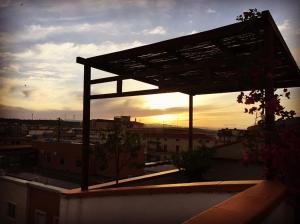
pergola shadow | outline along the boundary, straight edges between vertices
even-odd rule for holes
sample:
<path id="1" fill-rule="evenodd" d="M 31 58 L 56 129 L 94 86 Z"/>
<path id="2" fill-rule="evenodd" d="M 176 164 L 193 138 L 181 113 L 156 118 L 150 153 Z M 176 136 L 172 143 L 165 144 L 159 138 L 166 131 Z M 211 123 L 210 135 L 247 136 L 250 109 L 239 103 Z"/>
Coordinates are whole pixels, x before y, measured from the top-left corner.
<path id="1" fill-rule="evenodd" d="M 112 98 L 176 92 L 184 93 L 189 95 L 189 149 L 193 148 L 193 95 L 245 91 L 257 88 L 265 88 L 266 97 L 274 95 L 274 88 L 295 87 L 300 86 L 300 73 L 297 65 L 277 27 L 269 11 L 263 11 L 261 17 L 251 20 L 237 23 L 211 30 L 126 50 L 88 58 L 77 57 L 77 63 L 84 65 L 83 122 L 82 172 L 81 191 L 88 190 L 88 178 L 90 134 L 90 101 L 96 99 Z M 124 92 L 122 88 L 122 80 L 132 79 L 156 86 L 158 88 Z M 91 85 L 109 82 L 117 82 L 116 93 L 91 95 Z M 265 75 L 271 71 L 274 77 L 272 85 L 267 82 L 262 86 L 257 86 L 251 77 L 251 74 Z M 116 74 L 117 76 L 91 80 L 91 68 L 97 69 Z M 274 120 L 274 115 L 266 113 L 270 118 L 265 120 Z"/>

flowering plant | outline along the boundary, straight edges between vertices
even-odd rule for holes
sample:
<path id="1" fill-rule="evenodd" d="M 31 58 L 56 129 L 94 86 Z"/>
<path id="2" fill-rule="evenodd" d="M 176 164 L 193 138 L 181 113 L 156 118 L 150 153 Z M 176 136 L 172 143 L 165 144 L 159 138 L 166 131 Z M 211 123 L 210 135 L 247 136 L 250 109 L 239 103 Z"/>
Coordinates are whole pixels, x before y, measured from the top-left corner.
<path id="1" fill-rule="evenodd" d="M 280 61 L 272 58 L 265 58 L 261 61 L 264 65 L 254 71 L 253 70 L 248 73 L 249 80 L 253 89 L 247 94 L 241 92 L 237 98 L 237 102 L 246 105 L 244 112 L 250 114 L 258 114 L 261 119 L 256 126 L 248 128 L 248 132 L 246 136 L 244 144 L 247 149 L 244 154 L 243 162 L 247 164 L 252 161 L 258 161 L 264 166 L 264 175 L 267 180 L 277 180 L 283 182 L 287 187 L 290 194 L 289 200 L 295 209 L 295 213 L 299 220 L 300 202 L 300 123 L 296 124 L 297 119 L 293 119 L 296 114 L 293 110 L 288 111 L 282 106 L 281 101 L 284 98 L 290 99 L 290 92 L 285 87 L 280 94 L 274 87 L 274 76 L 272 73 L 272 66 L 280 64 Z M 251 9 L 236 18 L 239 21 L 251 20 L 261 16 L 257 9 Z M 278 118 L 277 122 L 274 118 Z"/>

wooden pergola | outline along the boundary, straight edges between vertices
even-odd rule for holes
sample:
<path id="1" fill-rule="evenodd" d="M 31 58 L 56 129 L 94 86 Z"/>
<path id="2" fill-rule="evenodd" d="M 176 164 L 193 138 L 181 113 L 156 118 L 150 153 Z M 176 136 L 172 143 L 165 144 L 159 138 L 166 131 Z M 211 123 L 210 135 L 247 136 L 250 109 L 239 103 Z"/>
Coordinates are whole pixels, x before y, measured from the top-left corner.
<path id="1" fill-rule="evenodd" d="M 87 58 L 77 57 L 77 63 L 84 65 L 83 122 L 82 172 L 81 190 L 88 190 L 88 178 L 90 134 L 90 101 L 96 99 L 123 97 L 176 92 L 184 93 L 189 95 L 189 149 L 193 148 L 193 96 L 203 94 L 245 91 L 255 88 L 264 88 L 266 93 L 266 99 L 274 94 L 273 88 L 296 87 L 300 86 L 300 73 L 297 65 L 278 29 L 269 11 L 263 11 L 261 17 L 251 20 L 237 23 L 211 30 L 164 41 L 148 45 L 103 55 Z M 156 86 L 156 88 L 143 90 L 123 92 L 122 87 L 122 80 L 132 79 Z M 110 82 L 117 82 L 115 93 L 91 95 L 91 85 Z M 267 81 L 264 86 L 257 86 L 252 75 L 265 75 L 271 71 L 273 75 L 273 82 L 270 86 Z M 102 70 L 117 75 L 112 77 L 91 80 L 91 68 Z M 267 118 L 271 123 L 274 116 L 266 111 Z"/>

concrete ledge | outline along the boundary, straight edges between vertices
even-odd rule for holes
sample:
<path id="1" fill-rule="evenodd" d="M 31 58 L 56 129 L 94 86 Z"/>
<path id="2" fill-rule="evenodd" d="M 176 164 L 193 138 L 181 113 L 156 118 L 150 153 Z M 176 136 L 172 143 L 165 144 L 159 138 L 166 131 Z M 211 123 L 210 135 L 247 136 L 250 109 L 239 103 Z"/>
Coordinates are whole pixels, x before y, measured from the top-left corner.
<path id="1" fill-rule="evenodd" d="M 242 192 L 219 204 L 199 214 L 184 222 L 184 224 L 209 224 L 213 223 L 216 224 L 239 223 L 256 223 L 262 221 L 269 212 L 282 200 L 286 193 L 286 187 L 280 183 L 266 181 L 262 181 L 262 182 Z"/>
<path id="2" fill-rule="evenodd" d="M 14 177 L 8 176 L 0 176 L 0 180 L 3 179 L 7 181 L 13 182 L 13 183 L 21 185 L 26 185 L 29 181 L 22 179 Z"/>
<path id="3" fill-rule="evenodd" d="M 46 190 L 58 193 L 64 192 L 66 190 L 63 188 L 57 187 L 50 185 L 44 184 L 39 182 L 24 180 L 24 179 L 8 176 L 1 176 L 0 179 L 1 182 L 1 179 L 21 185 L 26 185 L 31 187 L 38 188 L 44 190 Z"/>
<path id="4" fill-rule="evenodd" d="M 161 177 L 168 175 L 171 175 L 179 172 L 179 170 L 177 169 L 171 169 L 173 170 L 169 170 L 161 172 L 156 172 L 156 173 L 139 176 L 119 180 L 119 184 L 117 186 L 116 181 L 112 181 L 100 184 L 94 185 L 89 186 L 88 189 L 91 190 L 107 188 L 116 187 L 116 186 L 120 187 L 123 185 L 131 183 L 136 183 Z M 69 192 L 70 193 L 81 192 L 81 188 L 75 188 L 73 189 L 64 191 L 67 193 Z"/>
<path id="5" fill-rule="evenodd" d="M 225 181 L 203 182 L 186 183 L 176 184 L 155 185 L 147 186 L 125 187 L 114 188 L 100 189 L 91 190 L 82 192 L 77 190 L 72 190 L 63 192 L 62 194 L 67 197 L 90 197 L 105 196 L 128 195 L 133 195 L 156 194 L 165 194 L 182 193 L 205 192 L 239 192 L 244 190 L 261 182 L 261 181 L 257 180 L 252 181 Z"/>
<path id="6" fill-rule="evenodd" d="M 38 182 L 32 181 L 31 181 L 27 183 L 29 184 L 27 185 L 30 185 L 30 187 L 37 188 L 37 189 L 46 190 L 50 192 L 60 193 L 65 191 L 65 188 L 62 188 L 51 185 L 46 184 Z"/>

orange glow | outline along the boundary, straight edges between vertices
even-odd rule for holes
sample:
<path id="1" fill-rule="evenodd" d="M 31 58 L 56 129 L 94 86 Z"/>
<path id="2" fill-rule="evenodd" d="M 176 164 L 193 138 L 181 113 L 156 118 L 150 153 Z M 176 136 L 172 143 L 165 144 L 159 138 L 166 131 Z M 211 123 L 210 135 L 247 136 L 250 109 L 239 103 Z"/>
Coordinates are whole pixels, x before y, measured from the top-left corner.
<path id="1" fill-rule="evenodd" d="M 148 103 L 146 103 L 150 109 L 165 109 L 173 107 L 187 107 L 188 105 L 188 96 L 183 94 L 177 93 L 168 93 L 166 94 L 165 94 L 145 96 L 145 101 Z"/>
<path id="2" fill-rule="evenodd" d="M 175 124 L 177 120 L 178 116 L 173 114 L 163 114 L 161 115 L 150 116 L 144 117 L 143 116 L 142 121 L 148 123 L 165 124 Z"/>

